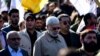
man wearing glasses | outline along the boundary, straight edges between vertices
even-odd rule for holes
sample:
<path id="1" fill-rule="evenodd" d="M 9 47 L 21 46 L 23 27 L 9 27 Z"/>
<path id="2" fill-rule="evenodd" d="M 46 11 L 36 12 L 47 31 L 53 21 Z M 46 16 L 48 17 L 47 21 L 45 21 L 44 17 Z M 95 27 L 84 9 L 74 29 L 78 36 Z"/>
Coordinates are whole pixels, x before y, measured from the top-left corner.
<path id="1" fill-rule="evenodd" d="M 57 56 L 58 51 L 62 48 L 65 48 L 66 46 L 64 39 L 59 35 L 60 26 L 59 23 L 59 19 L 58 18 L 54 16 L 51 16 L 47 18 L 46 21 L 46 27 L 47 31 L 45 31 L 41 37 L 37 39 L 37 41 L 35 43 L 33 51 L 33 56 Z"/>
<path id="2" fill-rule="evenodd" d="M 28 56 L 28 53 L 22 49 L 20 47 L 20 42 L 21 38 L 20 37 L 16 31 L 10 31 L 9 33 L 8 31 L 6 38 L 7 36 L 6 41 L 7 39 L 7 44 L 8 44 L 6 49 L 5 47 L 5 49 L 0 51 L 0 56 Z"/>
<path id="3" fill-rule="evenodd" d="M 78 35 L 70 29 L 71 21 L 70 17 L 66 14 L 61 14 L 58 16 L 60 23 L 61 28 L 60 26 L 60 32 L 59 32 L 62 37 L 63 37 L 65 41 L 67 46 L 70 48 L 77 48 L 81 47 L 80 39 Z"/>

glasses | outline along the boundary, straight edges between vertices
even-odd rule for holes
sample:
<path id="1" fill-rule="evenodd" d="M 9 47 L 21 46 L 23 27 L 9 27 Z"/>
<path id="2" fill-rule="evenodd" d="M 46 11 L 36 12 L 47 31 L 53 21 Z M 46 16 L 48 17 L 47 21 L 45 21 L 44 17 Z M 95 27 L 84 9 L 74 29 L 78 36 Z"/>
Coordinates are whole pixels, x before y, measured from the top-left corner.
<path id="1" fill-rule="evenodd" d="M 20 16 L 17 15 L 12 15 L 13 18 L 18 17 Z"/>
<path id="2" fill-rule="evenodd" d="M 51 29 L 56 30 L 60 29 L 60 27 L 54 27 Z"/>
<path id="3" fill-rule="evenodd" d="M 22 38 L 10 38 L 10 40 L 15 41 L 16 40 L 20 40 Z"/>

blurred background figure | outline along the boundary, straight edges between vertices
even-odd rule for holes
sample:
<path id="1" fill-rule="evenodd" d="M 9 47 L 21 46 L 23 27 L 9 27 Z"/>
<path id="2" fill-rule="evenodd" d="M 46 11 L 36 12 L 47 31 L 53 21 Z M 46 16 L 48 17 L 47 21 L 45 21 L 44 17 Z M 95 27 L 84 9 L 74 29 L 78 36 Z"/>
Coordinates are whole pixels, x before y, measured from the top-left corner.
<path id="1" fill-rule="evenodd" d="M 63 2 L 64 3 L 60 4 L 60 8 L 64 13 L 69 15 L 70 17 L 72 13 L 72 12 L 76 10 L 75 9 L 73 5 L 71 4 L 70 0 L 63 0 Z"/>
<path id="2" fill-rule="evenodd" d="M 8 11 L 2 11 L 1 14 L 4 20 L 4 27 L 8 26 L 9 24 L 8 20 L 9 22 L 9 16 Z"/>
<path id="3" fill-rule="evenodd" d="M 63 48 L 59 50 L 58 55 L 59 56 L 66 56 L 68 52 L 69 53 L 75 51 L 77 49 L 71 48 Z"/>
<path id="4" fill-rule="evenodd" d="M 50 2 L 46 5 L 46 9 L 45 7 L 41 13 L 46 15 L 47 17 L 53 15 L 54 9 L 59 5 L 55 2 Z"/>
<path id="5" fill-rule="evenodd" d="M 6 32 L 2 30 L 4 23 L 4 21 L 2 15 L 0 15 L 0 50 L 3 49 L 5 49 L 7 43 L 6 42 Z"/>
<path id="6" fill-rule="evenodd" d="M 23 21 L 19 23 L 19 29 L 20 31 L 24 29 L 25 29 L 25 21 Z"/>
<path id="7" fill-rule="evenodd" d="M 72 52 L 67 53 L 67 55 L 65 56 L 84 56 L 82 55 L 87 56 L 95 56 L 98 52 L 99 48 L 98 50 L 98 44 L 97 46 L 98 40 L 97 39 L 96 32 L 92 29 L 87 29 L 83 31 L 82 31 L 80 35 L 80 42 L 81 40 L 82 47 L 76 50 L 75 50 Z"/>
<path id="8" fill-rule="evenodd" d="M 97 17 L 92 13 L 88 13 L 83 17 L 82 21 L 81 21 L 79 26 L 78 27 L 77 31 L 75 32 L 79 33 L 86 29 L 96 29 Z M 81 22 L 82 22 L 82 23 L 81 24 Z"/>

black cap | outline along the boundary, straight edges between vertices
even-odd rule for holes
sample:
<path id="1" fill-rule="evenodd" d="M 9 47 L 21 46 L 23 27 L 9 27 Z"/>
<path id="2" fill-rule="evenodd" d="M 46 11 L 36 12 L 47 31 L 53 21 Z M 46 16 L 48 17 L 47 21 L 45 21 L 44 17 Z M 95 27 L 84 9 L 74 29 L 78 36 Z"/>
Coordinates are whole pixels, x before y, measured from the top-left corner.
<path id="1" fill-rule="evenodd" d="M 36 18 L 34 14 L 30 13 L 26 13 L 24 16 L 25 21 L 29 16 L 32 20 L 33 20 L 37 19 Z"/>

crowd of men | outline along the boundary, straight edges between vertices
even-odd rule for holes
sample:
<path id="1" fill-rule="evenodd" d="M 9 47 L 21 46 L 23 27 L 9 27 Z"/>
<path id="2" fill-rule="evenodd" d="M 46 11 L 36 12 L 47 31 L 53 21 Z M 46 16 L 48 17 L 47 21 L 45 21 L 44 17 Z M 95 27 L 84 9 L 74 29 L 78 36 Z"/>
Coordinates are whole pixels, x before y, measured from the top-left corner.
<path id="1" fill-rule="evenodd" d="M 100 50 L 99 52 L 100 46 L 100 15 L 96 16 L 95 14 L 91 13 L 87 13 L 86 15 L 80 16 L 77 12 L 76 10 L 70 3 L 66 4 L 61 4 L 61 6 L 58 6 L 56 2 L 51 2 L 47 4 L 46 9 L 45 8 L 40 12 L 36 14 L 32 13 L 31 10 L 26 11 L 24 15 L 24 21 L 23 21 L 19 23 L 19 10 L 14 8 L 9 11 L 2 11 L 2 13 L 0 15 L 0 56 L 100 56 Z M 81 20 L 84 20 L 85 25 L 78 34 L 77 32 L 76 32 Z"/>

